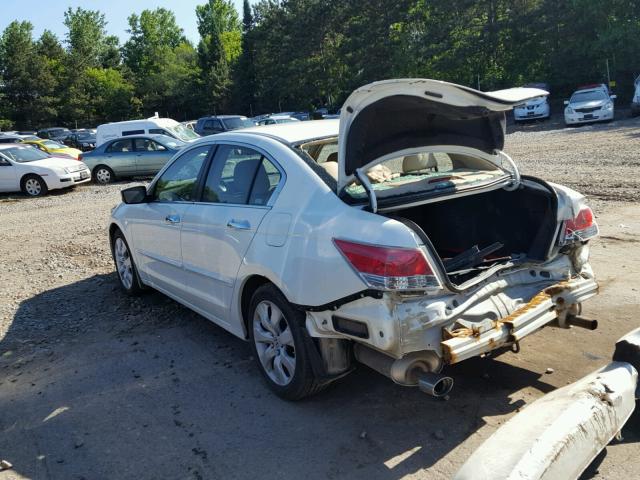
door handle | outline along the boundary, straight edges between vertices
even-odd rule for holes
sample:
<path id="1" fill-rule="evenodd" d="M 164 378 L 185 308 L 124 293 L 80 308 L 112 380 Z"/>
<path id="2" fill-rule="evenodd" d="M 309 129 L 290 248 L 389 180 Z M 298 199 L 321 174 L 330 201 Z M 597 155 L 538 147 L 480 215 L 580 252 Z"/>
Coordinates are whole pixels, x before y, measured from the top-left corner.
<path id="1" fill-rule="evenodd" d="M 165 217 L 165 222 L 166 224 L 175 225 L 180 223 L 181 219 L 179 215 L 169 215 Z"/>
<path id="2" fill-rule="evenodd" d="M 246 220 L 238 220 L 232 219 L 227 222 L 227 227 L 238 230 L 248 230 L 251 228 L 250 223 Z"/>

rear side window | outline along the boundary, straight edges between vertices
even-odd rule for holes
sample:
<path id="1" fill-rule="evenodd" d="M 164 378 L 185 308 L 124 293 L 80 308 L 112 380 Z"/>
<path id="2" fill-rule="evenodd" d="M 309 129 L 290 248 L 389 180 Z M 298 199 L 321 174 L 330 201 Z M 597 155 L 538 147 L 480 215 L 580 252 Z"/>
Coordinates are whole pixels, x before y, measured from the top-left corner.
<path id="1" fill-rule="evenodd" d="M 122 132 L 122 136 L 127 136 L 144 134 L 146 132 L 143 130 L 132 130 L 128 131 L 124 131 Z"/>
<path id="2" fill-rule="evenodd" d="M 165 130 L 163 129 L 156 128 L 154 129 L 149 129 L 149 134 L 159 134 L 173 136 Z"/>
<path id="3" fill-rule="evenodd" d="M 176 159 L 165 171 L 155 185 L 153 198 L 157 201 L 170 202 L 188 202 L 193 201 L 196 183 L 200 172 L 210 150 L 211 146 L 202 146 L 189 150 Z"/>
<path id="4" fill-rule="evenodd" d="M 128 152 L 132 151 L 132 147 L 131 140 L 119 140 L 114 142 L 107 148 L 107 152 L 114 153 Z"/>
<path id="5" fill-rule="evenodd" d="M 258 152 L 250 148 L 227 145 L 221 145 L 218 150 L 216 157 L 208 174 L 203 193 L 202 201 L 214 203 L 263 206 L 267 204 L 281 180 L 281 174 L 274 164 Z"/>

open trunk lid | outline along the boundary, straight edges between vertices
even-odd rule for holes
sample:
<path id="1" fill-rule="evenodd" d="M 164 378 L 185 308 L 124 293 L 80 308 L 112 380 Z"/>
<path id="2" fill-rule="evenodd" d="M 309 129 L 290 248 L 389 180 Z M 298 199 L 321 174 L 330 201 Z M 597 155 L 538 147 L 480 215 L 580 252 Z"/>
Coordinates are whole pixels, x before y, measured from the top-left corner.
<path id="1" fill-rule="evenodd" d="M 339 193 L 358 178 L 363 179 L 359 173 L 380 163 L 394 153 L 435 146 L 449 146 L 469 148 L 489 159 L 494 157 L 504 147 L 505 127 L 505 112 L 530 99 L 548 95 L 546 91 L 534 88 L 516 88 L 492 92 L 484 92 L 446 82 L 424 79 L 396 79 L 369 84 L 353 92 L 345 103 L 341 111 L 338 158 L 339 167 L 338 184 Z"/>

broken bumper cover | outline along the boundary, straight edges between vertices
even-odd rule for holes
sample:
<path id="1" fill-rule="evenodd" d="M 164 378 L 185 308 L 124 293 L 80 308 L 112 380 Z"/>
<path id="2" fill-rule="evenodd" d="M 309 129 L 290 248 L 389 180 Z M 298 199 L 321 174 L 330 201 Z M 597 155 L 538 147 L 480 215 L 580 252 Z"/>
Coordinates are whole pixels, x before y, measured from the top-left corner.
<path id="1" fill-rule="evenodd" d="M 562 322 L 571 307 L 580 303 L 595 295 L 599 287 L 593 278 L 579 278 L 561 282 L 546 288 L 537 294 L 528 302 L 506 317 L 493 321 L 479 324 L 470 328 L 461 328 L 450 331 L 444 330 L 444 335 L 447 339 L 441 342 L 442 352 L 446 364 L 451 364 L 492 351 L 497 348 L 508 345 L 517 345 L 518 341 L 556 319 Z"/>
<path id="2" fill-rule="evenodd" d="M 623 427 L 635 408 L 635 391 L 639 374 L 631 364 L 624 362 L 614 362 L 572 384 L 552 392 L 533 403 L 507 422 L 471 455 L 454 478 L 458 480 L 517 479 L 541 480 L 546 479 L 576 479 L 597 455 Z"/>

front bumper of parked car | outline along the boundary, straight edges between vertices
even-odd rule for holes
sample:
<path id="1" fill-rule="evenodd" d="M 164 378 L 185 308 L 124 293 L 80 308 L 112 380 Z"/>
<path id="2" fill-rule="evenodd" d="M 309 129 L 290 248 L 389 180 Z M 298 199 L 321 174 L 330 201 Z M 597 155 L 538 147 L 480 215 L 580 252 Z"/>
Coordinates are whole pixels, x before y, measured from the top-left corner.
<path id="1" fill-rule="evenodd" d="M 522 121 L 538 119 L 544 119 L 549 118 L 550 114 L 550 109 L 548 105 L 544 104 L 542 105 L 538 105 L 531 107 L 526 106 L 520 107 L 516 107 L 514 110 L 514 117 L 515 121 Z"/>
<path id="2" fill-rule="evenodd" d="M 71 186 L 89 182 L 91 181 L 91 171 L 87 168 L 75 172 L 55 175 L 46 175 L 45 180 L 49 189 L 57 189 L 66 188 Z"/>
<path id="3" fill-rule="evenodd" d="M 590 123 L 604 121 L 613 120 L 614 116 L 614 107 L 608 108 L 602 107 L 602 108 L 588 112 L 581 112 L 571 109 L 565 109 L 564 118 L 565 116 L 565 123 L 568 125 Z"/>

